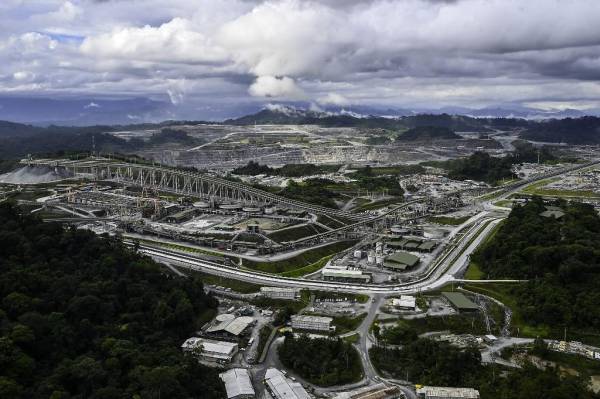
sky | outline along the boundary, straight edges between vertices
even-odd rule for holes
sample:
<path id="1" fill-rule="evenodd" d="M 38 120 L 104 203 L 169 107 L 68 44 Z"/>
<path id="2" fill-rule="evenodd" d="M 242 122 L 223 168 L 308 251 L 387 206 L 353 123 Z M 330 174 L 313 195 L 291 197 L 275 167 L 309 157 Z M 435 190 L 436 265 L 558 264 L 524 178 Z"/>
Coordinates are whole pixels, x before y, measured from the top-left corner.
<path id="1" fill-rule="evenodd" d="M 478 108 L 510 103 L 546 109 L 579 109 L 600 108 L 600 0 L 590 0 L 242 0 L 0 0 L 0 95 L 60 98 L 148 98 L 202 110 L 239 104 L 302 100 L 316 107 L 366 105 L 404 108 L 458 106 Z"/>

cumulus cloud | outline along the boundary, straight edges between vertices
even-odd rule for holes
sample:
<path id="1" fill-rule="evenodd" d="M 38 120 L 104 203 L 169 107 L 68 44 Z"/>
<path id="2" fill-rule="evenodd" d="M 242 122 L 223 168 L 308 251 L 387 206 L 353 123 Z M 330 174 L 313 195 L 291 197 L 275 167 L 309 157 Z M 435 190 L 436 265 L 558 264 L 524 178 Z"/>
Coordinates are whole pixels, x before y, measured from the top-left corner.
<path id="1" fill-rule="evenodd" d="M 53 95 L 94 94 L 159 97 L 178 104 L 196 100 L 199 107 L 218 99 L 231 102 L 258 101 L 262 98 L 304 99 L 324 105 L 369 104 L 399 105 L 465 105 L 482 106 L 499 102 L 526 102 L 587 103 L 600 99 L 600 2 L 596 0 L 464 0 L 446 1 L 424 0 L 233 0 L 225 2 L 210 0 L 144 0 L 101 1 L 47 0 L 32 2 L 6 0 L 0 3 L 0 58 L 0 92 L 49 93 Z"/>
<path id="2" fill-rule="evenodd" d="M 286 99 L 292 99 L 297 100 L 306 98 L 305 94 L 301 88 L 297 86 L 294 80 L 288 77 L 263 76 L 259 76 L 249 88 L 248 91 L 252 96 L 261 97 L 272 97 Z"/>
<path id="3" fill-rule="evenodd" d="M 340 94 L 336 93 L 326 93 L 328 94 L 322 97 L 321 97 L 317 100 L 319 104 L 328 105 L 333 105 L 342 106 L 349 105 L 350 101 L 344 96 Z"/>
<path id="4" fill-rule="evenodd" d="M 223 62 L 227 59 L 224 50 L 212 44 L 210 39 L 201 33 L 194 30 L 190 22 L 181 18 L 176 18 L 157 27 L 147 25 L 140 28 L 131 27 L 116 29 L 109 33 L 87 38 L 82 42 L 81 51 L 88 56 L 135 60 L 140 60 L 160 62 L 205 63 Z"/>

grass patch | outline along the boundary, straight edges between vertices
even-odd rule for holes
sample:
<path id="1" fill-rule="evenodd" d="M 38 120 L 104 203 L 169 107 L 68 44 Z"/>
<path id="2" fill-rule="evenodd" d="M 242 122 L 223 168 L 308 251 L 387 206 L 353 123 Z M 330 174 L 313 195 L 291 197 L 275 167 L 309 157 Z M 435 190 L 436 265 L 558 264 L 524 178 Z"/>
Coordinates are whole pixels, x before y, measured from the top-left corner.
<path id="1" fill-rule="evenodd" d="M 357 242 L 354 240 L 333 243 L 322 247 L 311 249 L 291 258 L 285 260 L 272 262 L 257 262 L 243 259 L 243 266 L 247 268 L 264 272 L 278 274 L 290 272 L 310 266 L 316 267 L 314 264 L 326 258 L 351 247 Z"/>
<path id="2" fill-rule="evenodd" d="M 548 196 L 565 197 L 571 197 L 594 198 L 600 198 L 600 194 L 593 191 L 587 190 L 576 191 L 574 190 L 547 189 L 537 189 L 535 192 L 536 195 Z"/>
<path id="3" fill-rule="evenodd" d="M 208 274 L 194 271 L 201 279 L 205 284 L 220 286 L 224 287 L 229 288 L 239 293 L 251 293 L 260 292 L 260 287 L 262 286 L 246 282 L 213 275 Z"/>
<path id="4" fill-rule="evenodd" d="M 589 359 L 579 355 L 559 352 L 549 350 L 541 357 L 545 360 L 554 362 L 563 367 L 577 370 L 577 371 L 586 375 L 595 375 L 600 374 L 600 362 Z"/>
<path id="5" fill-rule="evenodd" d="M 471 261 L 466 271 L 464 278 L 470 280 L 482 280 L 485 275 L 485 273 L 481 270 L 476 262 L 472 261 Z"/>
<path id="6" fill-rule="evenodd" d="M 401 319 L 397 323 L 413 329 L 419 334 L 435 331 L 449 331 L 456 334 L 473 334 L 480 335 L 487 334 L 487 329 L 482 313 L 478 313 L 470 315 L 464 314 L 457 314 L 446 316 L 439 316 L 411 319 Z"/>
<path id="7" fill-rule="evenodd" d="M 467 221 L 470 217 L 470 216 L 459 217 L 459 218 L 444 216 L 432 216 L 427 219 L 429 222 L 446 225 L 451 225 L 456 226 L 461 224 Z"/>
<path id="8" fill-rule="evenodd" d="M 326 264 L 334 255 L 330 255 L 320 259 L 320 260 L 307 266 L 294 270 L 286 272 L 279 274 L 284 277 L 301 277 L 310 274 L 314 273 L 323 268 Z"/>
<path id="9" fill-rule="evenodd" d="M 168 243 L 147 239 L 140 239 L 136 237 L 129 237 L 133 240 L 142 243 L 157 246 L 189 253 L 203 254 L 223 258 L 226 256 L 220 253 L 194 247 L 189 246 L 182 244 Z M 127 237 L 127 235 L 124 236 Z"/>
<path id="10" fill-rule="evenodd" d="M 360 334 L 359 333 L 355 333 L 348 336 L 341 338 L 345 341 L 354 344 L 359 342 L 360 338 Z"/>
<path id="11" fill-rule="evenodd" d="M 257 359 L 260 359 L 265 348 L 267 341 L 273 330 L 273 327 L 268 324 L 263 326 L 260 330 L 258 335 L 257 354 Z"/>
<path id="12" fill-rule="evenodd" d="M 326 215 L 319 215 L 317 219 L 318 222 L 330 228 L 335 229 L 343 227 L 346 225 L 345 222 L 340 220 L 336 218 L 335 219 Z"/>
<path id="13" fill-rule="evenodd" d="M 547 185 L 551 183 L 559 180 L 559 178 L 550 178 L 548 179 L 541 180 L 539 181 L 531 184 L 521 189 L 520 191 L 524 193 L 535 194 L 536 194 L 537 190 L 538 190 Z"/>
<path id="14" fill-rule="evenodd" d="M 399 205 L 403 202 L 403 198 L 399 197 L 393 197 L 395 198 L 380 201 L 372 202 L 367 203 L 359 206 L 353 209 L 354 212 L 356 212 L 379 209 L 391 205 Z"/>
<path id="15" fill-rule="evenodd" d="M 513 202 L 510 200 L 502 200 L 498 201 L 493 204 L 494 206 L 505 207 L 512 207 Z"/>
<path id="16" fill-rule="evenodd" d="M 292 300 L 269 298 L 260 296 L 251 300 L 251 303 L 256 306 L 263 308 L 282 309 L 287 309 L 291 310 L 294 314 L 297 313 L 305 307 L 309 303 L 301 300 Z"/>
<path id="17" fill-rule="evenodd" d="M 285 242 L 294 241 L 321 233 L 326 232 L 327 230 L 317 225 L 312 224 L 308 224 L 276 231 L 267 235 L 270 239 L 280 243 Z"/>
<path id="18" fill-rule="evenodd" d="M 367 316 L 367 313 L 363 313 L 355 317 L 345 317 L 347 316 L 335 317 L 333 318 L 332 325 L 336 327 L 336 335 L 344 334 L 356 330 Z"/>
<path id="19" fill-rule="evenodd" d="M 22 191 L 9 194 L 7 197 L 12 199 L 16 201 L 20 200 L 27 201 L 34 201 L 38 199 L 46 196 L 51 195 L 51 191 L 40 189 L 35 189 L 33 190 L 27 189 L 22 190 Z"/>
<path id="20" fill-rule="evenodd" d="M 510 291 L 511 289 L 511 284 L 489 283 L 484 286 L 481 286 L 470 284 L 463 286 L 467 290 L 483 294 L 491 297 L 497 299 L 512 310 L 511 331 L 511 335 L 516 336 L 517 334 L 521 337 L 527 337 L 534 338 L 538 336 L 544 338 L 548 338 L 550 334 L 550 328 L 546 326 L 535 326 L 526 323 L 519 311 L 516 299 Z"/>

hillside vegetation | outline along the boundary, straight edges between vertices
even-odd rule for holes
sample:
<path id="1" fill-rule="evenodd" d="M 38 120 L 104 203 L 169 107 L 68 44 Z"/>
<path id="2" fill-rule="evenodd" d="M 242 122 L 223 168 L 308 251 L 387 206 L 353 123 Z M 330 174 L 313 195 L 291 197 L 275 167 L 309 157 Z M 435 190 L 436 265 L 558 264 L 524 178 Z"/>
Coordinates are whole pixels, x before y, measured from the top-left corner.
<path id="1" fill-rule="evenodd" d="M 563 142 L 571 144 L 596 144 L 600 143 L 600 118 L 589 116 L 575 119 L 569 118 L 545 121 L 534 124 L 527 129 L 522 135 L 524 139 L 546 142 Z"/>
<path id="2" fill-rule="evenodd" d="M 560 329 L 564 326 L 586 330 L 592 329 L 597 332 L 600 327 L 600 293 L 600 217 L 591 205 L 573 202 L 569 204 L 562 202 L 553 203 L 564 211 L 565 215 L 560 219 L 540 216 L 547 208 L 539 197 L 525 205 L 515 207 L 491 241 L 473 255 L 473 259 L 490 278 L 506 278 L 529 279 L 527 284 L 517 286 L 511 290 L 516 297 L 518 306 L 525 319 L 535 324 L 544 325 Z"/>
<path id="3" fill-rule="evenodd" d="M 419 126 L 410 129 L 398 136 L 397 139 L 399 141 L 426 141 L 448 139 L 458 139 L 462 138 L 447 127 L 435 126 Z"/>
<path id="4" fill-rule="evenodd" d="M 324 386 L 341 385 L 356 382 L 362 377 L 362 370 L 361 361 L 357 351 L 351 344 L 340 339 L 318 338 L 312 339 L 305 335 L 295 338 L 290 333 L 278 350 L 279 358 L 284 365 L 308 381 L 317 385 Z"/>
<path id="5" fill-rule="evenodd" d="M 156 263 L 131 251 L 118 241 L 107 236 L 99 237 L 90 232 L 74 229 L 24 216 L 12 204 L 0 204 L 0 348 L 0 398 L 157 398 L 223 398 L 224 392 L 215 370 L 203 366 L 180 350 L 181 343 L 215 312 L 217 301 L 205 294 L 200 280 L 178 278 L 164 273 Z"/>
<path id="6" fill-rule="evenodd" d="M 373 347 L 369 352 L 375 368 L 396 379 L 406 379 L 417 384 L 439 386 L 457 386 L 472 387 L 480 391 L 481 398 L 486 399 L 500 398 L 505 399 L 598 399 L 599 396 L 588 390 L 586 376 L 573 376 L 568 373 L 562 373 L 551 367 L 541 370 L 530 364 L 526 364 L 520 369 L 503 369 L 495 365 L 482 366 L 479 350 L 475 348 L 460 349 L 447 343 L 425 339 L 418 339 L 398 349 L 392 349 L 380 346 Z"/>

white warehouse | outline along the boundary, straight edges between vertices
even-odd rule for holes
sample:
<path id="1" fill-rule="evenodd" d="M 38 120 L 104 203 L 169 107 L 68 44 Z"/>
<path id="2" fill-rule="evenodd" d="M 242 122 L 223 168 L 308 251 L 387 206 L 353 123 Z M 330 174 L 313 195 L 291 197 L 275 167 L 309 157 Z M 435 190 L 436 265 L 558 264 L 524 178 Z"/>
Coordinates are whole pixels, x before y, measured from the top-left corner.
<path id="1" fill-rule="evenodd" d="M 219 376 L 225 385 L 227 395 L 227 399 L 250 399 L 255 398 L 255 392 L 253 388 L 248 370 L 240 368 L 234 368 L 220 374 Z"/>
<path id="2" fill-rule="evenodd" d="M 292 328 L 302 330 L 323 331 L 328 332 L 335 328 L 331 326 L 331 322 L 334 320 L 330 317 L 319 316 L 303 315 L 292 315 L 291 320 Z"/>

